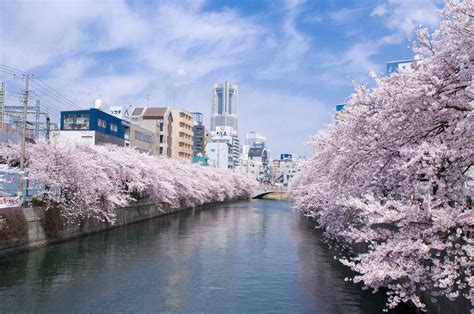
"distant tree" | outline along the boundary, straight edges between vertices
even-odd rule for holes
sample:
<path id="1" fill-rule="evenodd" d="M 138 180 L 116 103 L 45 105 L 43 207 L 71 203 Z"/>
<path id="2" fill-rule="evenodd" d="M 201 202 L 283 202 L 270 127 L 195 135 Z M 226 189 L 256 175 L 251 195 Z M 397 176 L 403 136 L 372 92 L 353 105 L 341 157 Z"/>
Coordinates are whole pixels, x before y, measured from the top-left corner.
<path id="1" fill-rule="evenodd" d="M 461 295 L 468 299 L 474 297 L 473 257 L 474 253 L 473 238 L 474 214 L 469 200 L 472 196 L 474 153 L 474 47 L 474 6 L 472 1 L 448 1 L 441 13 L 443 17 L 439 30 L 431 36 L 425 28 L 418 31 L 418 44 L 415 51 L 423 57 L 412 70 L 381 78 L 375 78 L 375 87 L 371 89 L 358 85 L 347 106 L 344 118 L 335 122 L 326 130 L 312 137 L 311 145 L 315 147 L 316 155 L 296 177 L 292 189 L 297 207 L 316 219 L 329 236 L 347 248 L 367 247 L 362 253 L 356 251 L 340 260 L 360 274 L 353 278 L 354 282 L 361 282 L 375 290 L 388 287 L 388 306 L 393 309 L 398 303 L 411 301 L 422 310 L 425 306 L 420 300 L 419 292 L 425 290 L 454 299 Z"/>

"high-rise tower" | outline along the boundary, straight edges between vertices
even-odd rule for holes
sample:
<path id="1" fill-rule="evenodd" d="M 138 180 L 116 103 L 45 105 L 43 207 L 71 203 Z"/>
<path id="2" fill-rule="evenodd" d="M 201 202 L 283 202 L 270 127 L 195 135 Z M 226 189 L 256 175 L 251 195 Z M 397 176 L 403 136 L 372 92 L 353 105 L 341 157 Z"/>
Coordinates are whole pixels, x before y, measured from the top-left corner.
<path id="1" fill-rule="evenodd" d="M 215 132 L 218 127 L 232 127 L 233 131 L 237 132 L 238 128 L 237 110 L 238 104 L 238 86 L 230 84 L 226 81 L 221 84 L 214 85 L 213 90 L 212 102 L 211 121 L 211 132 Z"/>
<path id="2" fill-rule="evenodd" d="M 221 84 L 217 84 L 213 86 L 211 118 L 211 142 L 207 145 L 209 150 L 208 152 L 209 162 L 211 166 L 226 168 L 233 168 L 237 167 L 239 163 L 240 147 L 240 142 L 238 136 L 238 121 L 237 117 L 238 97 L 238 89 L 237 85 L 232 85 L 226 81 Z M 221 153 L 223 149 L 227 152 L 225 154 Z"/>

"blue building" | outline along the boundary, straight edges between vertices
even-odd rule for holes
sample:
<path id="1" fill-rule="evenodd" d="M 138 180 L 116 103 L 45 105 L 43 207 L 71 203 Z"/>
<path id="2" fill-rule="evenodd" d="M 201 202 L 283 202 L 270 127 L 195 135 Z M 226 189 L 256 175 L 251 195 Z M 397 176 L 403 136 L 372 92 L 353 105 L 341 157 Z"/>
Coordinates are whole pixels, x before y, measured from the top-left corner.
<path id="1" fill-rule="evenodd" d="M 346 106 L 346 103 L 340 103 L 342 104 L 337 104 L 336 107 L 335 120 L 337 121 L 344 120 L 346 117 L 347 119 L 347 111 L 345 110 Z"/>
<path id="2" fill-rule="evenodd" d="M 413 65 L 416 65 L 418 60 L 410 59 L 412 60 L 408 60 L 392 61 L 387 63 L 387 65 L 386 74 L 389 75 L 393 73 L 397 73 L 401 72 L 406 71 L 412 68 Z"/>
<path id="3" fill-rule="evenodd" d="M 283 160 L 292 159 L 292 154 L 286 153 L 284 154 L 280 154 L 280 160 Z"/>
<path id="4" fill-rule="evenodd" d="M 341 111 L 345 108 L 346 104 L 344 103 L 340 104 L 337 104 L 336 107 L 336 112 L 340 112 Z"/>
<path id="5" fill-rule="evenodd" d="M 105 144 L 114 144 L 120 146 L 125 146 L 128 142 L 130 131 L 130 123 L 98 109 L 93 108 L 86 110 L 64 111 L 61 112 L 60 128 L 60 136 L 61 140 L 80 141 L 96 145 Z"/>

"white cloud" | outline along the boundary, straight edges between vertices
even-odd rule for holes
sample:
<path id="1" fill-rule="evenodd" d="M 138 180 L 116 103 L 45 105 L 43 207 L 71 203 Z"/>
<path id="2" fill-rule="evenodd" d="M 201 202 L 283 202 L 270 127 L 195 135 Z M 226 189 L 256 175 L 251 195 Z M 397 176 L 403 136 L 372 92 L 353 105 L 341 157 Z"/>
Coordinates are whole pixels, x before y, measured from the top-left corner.
<path id="1" fill-rule="evenodd" d="M 344 22 L 348 20 L 352 19 L 360 14 L 364 9 L 365 8 L 359 7 L 357 8 L 344 8 L 337 10 L 334 11 L 329 14 L 329 16 L 333 21 L 340 22 Z"/>
<path id="2" fill-rule="evenodd" d="M 381 5 L 377 5 L 373 10 L 371 14 L 371 16 L 383 16 L 388 13 L 388 10 L 386 4 L 379 4 Z"/>
<path id="3" fill-rule="evenodd" d="M 393 34 L 384 36 L 380 39 L 380 43 L 385 44 L 398 44 L 402 42 L 404 38 L 403 37 L 399 32 Z"/>
<path id="4" fill-rule="evenodd" d="M 237 10 L 220 8 L 216 11 L 204 10 L 205 1 L 146 1 L 139 4 L 122 0 L 82 1 L 0 1 L 0 63 L 41 75 L 55 88 L 82 107 L 90 106 L 95 98 L 102 98 L 105 104 L 124 103 L 143 105 L 150 94 L 150 106 L 174 105 L 201 112 L 208 116 L 210 105 L 210 92 L 212 83 L 227 80 L 240 85 L 240 113 L 241 131 L 259 130 L 267 135 L 277 151 L 283 151 L 286 144 L 293 152 L 329 117 L 327 109 L 321 102 L 302 95 L 298 87 L 307 88 L 309 84 L 324 86 L 321 91 L 304 93 L 318 95 L 325 88 L 347 86 L 350 78 L 363 80 L 370 70 L 380 70 L 380 66 L 372 61 L 383 45 L 399 43 L 416 23 L 436 24 L 428 1 L 390 1 L 372 11 L 372 15 L 383 20 L 393 33 L 377 39 L 365 38 L 362 42 L 352 43 L 346 51 L 324 50 L 324 46 L 312 47 L 311 37 L 299 26 L 319 27 L 323 17 L 320 12 L 309 12 L 303 1 L 286 1 L 284 7 L 256 16 L 245 16 Z M 359 15 L 365 8 L 345 8 L 331 13 L 329 17 L 335 25 Z M 262 22 L 268 15 L 277 16 L 282 15 L 283 21 Z M 270 86 L 274 82 L 286 82 L 283 90 Z"/>
<path id="5" fill-rule="evenodd" d="M 395 44 L 401 42 L 403 38 L 397 33 L 394 34 L 385 36 L 375 40 L 355 42 L 345 50 L 338 53 L 330 51 L 324 51 L 319 53 L 316 58 L 319 62 L 315 62 L 316 66 L 313 70 L 314 74 L 311 80 L 319 82 L 333 88 L 347 87 L 354 80 L 363 83 L 369 83 L 373 81 L 368 77 L 369 72 L 381 73 L 385 70 L 383 65 L 373 59 L 381 53 L 382 47 L 388 44 Z"/>
<path id="6" fill-rule="evenodd" d="M 2 27 L 7 30 L 1 35 L 2 53 L 2 62 L 28 70 L 39 66 L 43 66 L 57 62 L 58 58 L 70 57 L 74 55 L 114 49 L 126 45 L 137 46 L 144 43 L 147 33 L 147 28 L 143 21 L 130 10 L 124 2 L 118 1 L 111 2 L 73 1 L 66 2 L 54 1 L 49 2 L 33 1 L 23 2 L 3 2 L 1 15 Z"/>
<path id="7" fill-rule="evenodd" d="M 175 72 L 177 67 L 183 69 L 191 79 L 203 76 L 217 69 L 238 64 L 249 57 L 244 55 L 258 48 L 265 32 L 250 19 L 244 19 L 232 11 L 214 12 L 206 13 L 188 10 L 176 5 L 160 5 L 157 9 L 157 17 L 153 20 L 156 37 L 152 39 L 153 43 L 144 49 L 142 57 L 149 62 L 154 69 L 168 73 Z"/>
<path id="8" fill-rule="evenodd" d="M 297 30 L 296 23 L 298 17 L 302 10 L 302 1 L 288 1 L 285 10 L 286 14 L 283 22 L 282 29 L 283 35 L 279 38 L 278 43 L 270 48 L 277 53 L 275 53 L 271 62 L 270 65 L 263 67 L 258 71 L 258 75 L 263 78 L 269 79 L 280 78 L 298 69 L 304 56 L 310 48 L 310 41 L 304 34 Z"/>
<path id="9" fill-rule="evenodd" d="M 434 28 L 439 24 L 440 18 L 436 13 L 436 9 L 443 5 L 441 0 L 389 0 L 388 3 L 378 6 L 373 10 L 372 15 L 377 16 L 383 16 L 385 23 L 390 29 L 398 31 L 408 38 L 412 38 L 414 29 L 420 25 L 432 28 Z"/>
<path id="10" fill-rule="evenodd" d="M 203 1 L 147 3 L 147 12 L 135 11 L 123 1 L 81 1 L 59 2 L 21 1 L 17 2 L 1 2 L 0 20 L 2 31 L 0 38 L 1 54 L 1 63 L 30 72 L 40 69 L 57 88 L 69 93 L 77 104 L 90 103 L 91 98 L 101 97 L 109 101 L 122 101 L 152 91 L 154 95 L 163 95 L 168 87 L 162 85 L 183 85 L 203 78 L 214 71 L 237 65 L 251 58 L 261 46 L 266 44 L 264 32 L 253 19 L 243 17 L 230 9 L 219 12 L 201 12 Z M 120 50 L 125 51 L 127 57 L 113 57 Z"/>

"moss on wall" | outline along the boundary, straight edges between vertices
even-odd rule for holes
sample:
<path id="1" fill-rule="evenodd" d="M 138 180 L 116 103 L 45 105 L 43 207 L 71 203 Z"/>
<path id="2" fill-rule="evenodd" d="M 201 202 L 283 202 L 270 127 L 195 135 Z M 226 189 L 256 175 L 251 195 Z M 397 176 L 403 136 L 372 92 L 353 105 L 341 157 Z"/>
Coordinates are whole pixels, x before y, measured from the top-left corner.
<path id="1" fill-rule="evenodd" d="M 0 245 L 7 246 L 17 244 L 24 243 L 28 241 L 28 224 L 26 219 L 21 208 L 2 208 L 0 211 Z"/>

